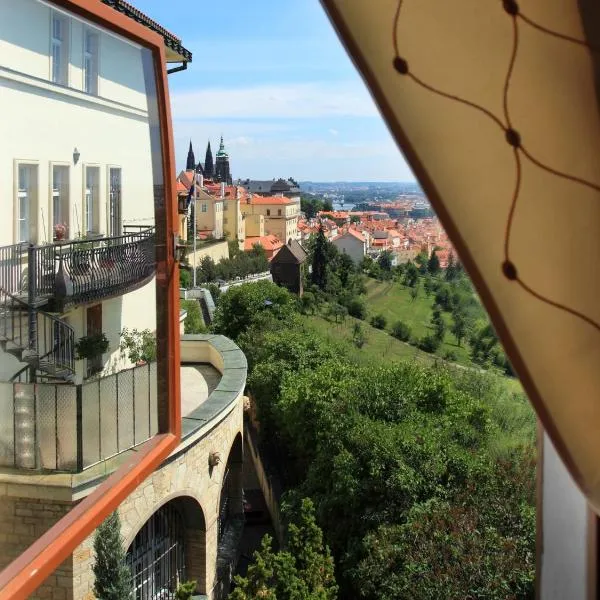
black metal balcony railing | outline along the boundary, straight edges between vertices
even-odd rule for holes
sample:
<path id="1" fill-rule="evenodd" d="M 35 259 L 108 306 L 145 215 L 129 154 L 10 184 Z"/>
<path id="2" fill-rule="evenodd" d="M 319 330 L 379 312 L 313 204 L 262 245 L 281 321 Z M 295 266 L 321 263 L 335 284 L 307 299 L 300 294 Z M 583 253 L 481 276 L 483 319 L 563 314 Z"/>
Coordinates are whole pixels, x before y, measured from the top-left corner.
<path id="1" fill-rule="evenodd" d="M 78 472 L 130 449 L 151 438 L 157 431 L 157 383 L 156 362 L 125 370 L 78 385 L 66 384 L 46 384 L 0 383 L 0 413 L 4 416 L 0 420 L 0 466 L 25 469 Z"/>
<path id="2" fill-rule="evenodd" d="M 146 226 L 126 226 L 124 235 L 41 245 L 18 244 L 0 248 L 0 286 L 9 293 L 22 297 L 27 296 L 27 302 L 38 304 L 48 301 L 54 311 L 60 312 L 67 306 L 101 300 L 126 293 L 138 287 L 153 275 L 155 270 L 155 228 Z"/>

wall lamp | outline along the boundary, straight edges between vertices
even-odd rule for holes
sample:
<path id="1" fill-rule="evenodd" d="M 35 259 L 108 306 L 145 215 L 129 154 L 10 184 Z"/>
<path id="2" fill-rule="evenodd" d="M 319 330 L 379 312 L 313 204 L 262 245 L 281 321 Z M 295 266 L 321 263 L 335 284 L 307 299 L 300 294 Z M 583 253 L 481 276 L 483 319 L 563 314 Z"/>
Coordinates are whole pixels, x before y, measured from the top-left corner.
<path id="1" fill-rule="evenodd" d="M 78 147 L 75 147 L 73 153 L 73 162 L 75 166 L 78 162 L 80 157 L 80 153 L 77 148 Z"/>

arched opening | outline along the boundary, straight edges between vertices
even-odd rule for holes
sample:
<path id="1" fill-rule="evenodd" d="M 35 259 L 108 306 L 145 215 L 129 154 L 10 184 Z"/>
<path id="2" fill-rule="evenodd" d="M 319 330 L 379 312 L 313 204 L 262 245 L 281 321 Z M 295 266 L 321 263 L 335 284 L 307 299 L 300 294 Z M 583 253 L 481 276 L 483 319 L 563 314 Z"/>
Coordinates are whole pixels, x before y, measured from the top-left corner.
<path id="1" fill-rule="evenodd" d="M 243 457 L 243 448 L 242 435 L 238 433 L 231 447 L 223 475 L 219 504 L 218 525 L 217 568 L 217 591 L 220 597 L 227 593 L 236 567 L 239 541 L 243 532 L 244 517 L 243 512 L 243 481 L 242 477 Z"/>
<path id="2" fill-rule="evenodd" d="M 189 497 L 178 497 L 163 505 L 148 519 L 138 532 L 127 550 L 126 561 L 133 577 L 133 600 L 174 600 L 177 586 L 180 582 L 196 579 L 199 593 L 204 593 L 206 585 L 206 528 L 204 515 L 200 506 L 195 500 Z"/>

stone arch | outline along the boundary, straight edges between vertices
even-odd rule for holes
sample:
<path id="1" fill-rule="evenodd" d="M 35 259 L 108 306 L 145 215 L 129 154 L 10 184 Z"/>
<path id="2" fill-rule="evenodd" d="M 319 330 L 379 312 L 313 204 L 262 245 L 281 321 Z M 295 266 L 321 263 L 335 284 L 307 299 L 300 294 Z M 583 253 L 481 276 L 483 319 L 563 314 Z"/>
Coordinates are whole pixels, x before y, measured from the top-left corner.
<path id="1" fill-rule="evenodd" d="M 205 594 L 207 590 L 206 533 L 206 521 L 202 507 L 196 498 L 184 492 L 178 492 L 167 496 L 154 506 L 152 511 L 141 524 L 127 545 L 127 558 L 134 580 L 135 600 L 144 600 L 156 597 L 164 590 L 174 592 L 178 582 L 186 580 L 197 580 L 197 593 Z"/>

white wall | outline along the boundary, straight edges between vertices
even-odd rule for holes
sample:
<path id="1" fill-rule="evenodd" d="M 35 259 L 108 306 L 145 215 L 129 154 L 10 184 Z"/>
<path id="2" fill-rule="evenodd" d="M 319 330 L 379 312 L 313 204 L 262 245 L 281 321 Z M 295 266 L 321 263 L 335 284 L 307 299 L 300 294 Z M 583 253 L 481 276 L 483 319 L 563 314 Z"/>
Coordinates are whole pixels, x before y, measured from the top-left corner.
<path id="1" fill-rule="evenodd" d="M 541 575 L 539 583 L 540 591 L 539 597 L 545 600 L 585 600 L 589 599 L 587 586 L 588 534 L 588 507 L 585 499 L 566 469 L 547 435 L 543 435 L 542 464 L 537 467 L 542 469 L 542 498 L 538 500 L 538 506 L 542 506 L 542 550 L 538 549 L 538 559 L 540 563 Z"/>
<path id="2" fill-rule="evenodd" d="M 346 252 L 354 262 L 358 264 L 363 258 L 365 254 L 365 243 L 364 243 L 350 235 L 344 235 L 341 237 L 336 239 L 332 242 L 340 252 Z"/>

